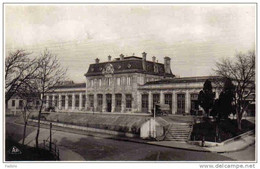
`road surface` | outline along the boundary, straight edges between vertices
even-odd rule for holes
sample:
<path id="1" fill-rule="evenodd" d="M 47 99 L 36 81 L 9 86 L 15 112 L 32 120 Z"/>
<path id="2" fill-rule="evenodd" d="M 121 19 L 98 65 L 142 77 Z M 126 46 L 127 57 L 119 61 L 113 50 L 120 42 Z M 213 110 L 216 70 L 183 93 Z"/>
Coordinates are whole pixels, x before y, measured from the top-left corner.
<path id="1" fill-rule="evenodd" d="M 217 161 L 250 160 L 254 160 L 254 152 L 255 148 L 256 147 L 252 146 L 240 152 L 228 153 L 221 154 L 206 152 L 200 152 L 177 149 L 132 142 L 89 136 L 79 134 L 71 133 L 64 131 L 54 131 L 52 136 L 53 140 L 58 146 L 61 151 L 61 160 L 76 161 Z M 21 141 L 22 138 L 23 126 L 14 122 L 14 120 L 9 119 L 6 120 L 6 135 L 11 137 L 17 141 Z M 36 133 L 36 128 L 28 125 L 27 130 L 27 135 L 25 143 L 30 145 L 34 145 L 34 141 Z M 49 137 L 49 130 L 47 129 L 41 128 L 40 136 L 39 140 L 48 139 Z"/>

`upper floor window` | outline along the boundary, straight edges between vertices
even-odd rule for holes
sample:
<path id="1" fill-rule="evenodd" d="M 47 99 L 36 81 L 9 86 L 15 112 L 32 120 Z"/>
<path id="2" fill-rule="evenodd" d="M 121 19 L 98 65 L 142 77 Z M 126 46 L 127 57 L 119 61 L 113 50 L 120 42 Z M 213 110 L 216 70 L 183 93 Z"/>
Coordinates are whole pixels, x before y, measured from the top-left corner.
<path id="1" fill-rule="evenodd" d="M 15 100 L 12 100 L 12 107 L 15 107 Z"/>
<path id="2" fill-rule="evenodd" d="M 117 85 L 120 86 L 121 84 L 121 78 L 117 78 Z"/>
<path id="3" fill-rule="evenodd" d="M 154 65 L 154 72 L 157 73 L 158 73 L 158 65 Z"/>
<path id="4" fill-rule="evenodd" d="M 93 79 L 89 82 L 92 84 L 90 84 L 92 88 L 94 85 L 94 80 Z"/>
<path id="5" fill-rule="evenodd" d="M 127 85 L 131 85 L 131 77 L 127 77 Z"/>
<path id="6" fill-rule="evenodd" d="M 109 87 L 111 84 L 111 79 L 109 77 L 107 80 L 108 84 Z"/>
<path id="7" fill-rule="evenodd" d="M 102 79 L 99 79 L 98 82 L 100 88 L 102 85 Z"/>

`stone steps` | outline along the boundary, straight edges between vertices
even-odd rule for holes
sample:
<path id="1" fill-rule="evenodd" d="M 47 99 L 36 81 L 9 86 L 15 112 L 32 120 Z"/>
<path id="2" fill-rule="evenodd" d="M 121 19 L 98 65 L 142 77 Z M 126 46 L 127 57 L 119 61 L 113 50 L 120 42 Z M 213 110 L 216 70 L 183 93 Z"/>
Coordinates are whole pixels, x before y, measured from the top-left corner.
<path id="1" fill-rule="evenodd" d="M 183 142 L 189 140 L 190 132 L 191 134 L 192 126 L 190 124 L 186 123 L 171 123 L 166 134 L 165 139 L 165 140 L 172 141 L 178 141 Z"/>

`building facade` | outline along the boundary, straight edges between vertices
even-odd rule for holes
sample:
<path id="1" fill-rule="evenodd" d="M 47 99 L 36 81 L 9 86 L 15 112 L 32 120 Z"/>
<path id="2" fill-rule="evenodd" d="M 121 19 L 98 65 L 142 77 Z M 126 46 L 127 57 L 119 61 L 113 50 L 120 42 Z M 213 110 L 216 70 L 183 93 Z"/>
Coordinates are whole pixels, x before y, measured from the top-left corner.
<path id="1" fill-rule="evenodd" d="M 84 83 L 76 83 L 70 82 L 68 83 L 62 84 L 54 88 L 49 92 L 46 95 L 43 99 L 46 104 L 45 103 L 45 108 L 52 107 L 57 111 L 84 111 L 86 106 L 86 84 Z"/>
<path id="2" fill-rule="evenodd" d="M 186 77 L 178 78 L 171 72 L 171 59 L 168 57 L 164 57 L 164 63 L 159 63 L 154 56 L 151 62 L 146 59 L 147 54 L 143 51 L 142 57 L 132 56 L 125 56 L 121 54 L 120 57 L 113 59 L 109 55 L 107 61 L 101 63 L 98 57 L 92 65 L 91 63 L 88 70 L 85 75 L 86 79 L 86 83 L 69 83 L 57 86 L 45 96 L 46 103 L 46 107 L 55 107 L 55 111 L 65 111 L 82 112 L 86 111 L 93 112 L 106 112 L 129 113 L 151 113 L 152 110 L 155 103 L 161 103 L 169 105 L 172 114 L 193 114 L 195 115 L 201 113 L 201 109 L 198 104 L 198 94 L 203 88 L 203 84 L 208 78 L 212 83 L 215 94 L 217 99 L 221 91 L 214 83 L 220 77 L 214 76 Z"/>
<path id="3" fill-rule="evenodd" d="M 195 115 L 199 113 L 201 109 L 198 104 L 198 97 L 199 93 L 202 89 L 205 81 L 208 79 L 212 82 L 213 91 L 217 99 L 221 91 L 215 84 L 214 86 L 214 81 L 220 77 L 212 76 L 203 76 L 201 77 L 187 77 L 181 78 L 167 79 L 145 83 L 144 85 L 140 85 L 138 89 L 139 97 L 141 97 L 141 103 L 138 108 L 144 112 L 151 112 L 155 103 L 159 103 L 168 104 L 170 107 L 172 114 L 191 114 Z"/>
<path id="4" fill-rule="evenodd" d="M 115 58 L 114 60 L 111 60 L 111 56 L 108 56 L 108 61 L 100 63 L 98 58 L 95 63 L 90 65 L 87 73 L 85 74 L 86 78 L 86 82 L 87 110 L 91 111 L 104 112 L 140 112 L 139 106 L 141 101 L 137 94 L 139 94 L 138 90 L 139 86 L 145 84 L 146 82 L 159 80 L 164 79 L 170 79 L 174 78 L 170 68 L 170 58 L 165 56 L 164 60 L 164 64 L 157 62 L 154 56 L 152 61 L 145 60 L 147 54 L 143 51 L 142 57 L 138 57 L 134 56 L 125 57 L 121 54 L 119 58 Z"/>

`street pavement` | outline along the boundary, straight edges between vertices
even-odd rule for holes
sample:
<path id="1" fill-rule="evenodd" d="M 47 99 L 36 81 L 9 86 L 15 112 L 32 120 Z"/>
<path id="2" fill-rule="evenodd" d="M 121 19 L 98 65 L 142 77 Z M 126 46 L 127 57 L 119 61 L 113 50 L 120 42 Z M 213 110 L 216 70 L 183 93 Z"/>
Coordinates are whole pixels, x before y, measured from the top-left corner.
<path id="1" fill-rule="evenodd" d="M 121 141 L 117 140 L 98 137 L 87 136 L 85 135 L 61 131 L 53 130 L 52 135 L 53 140 L 58 146 L 60 150 L 60 154 L 61 160 L 68 161 L 217 161 L 250 160 L 254 160 L 254 156 L 248 156 L 247 153 L 254 151 L 254 146 L 239 152 L 217 154 L 219 153 L 193 151 L 171 148 L 164 147 L 153 145 L 131 142 Z M 15 123 L 11 120 L 7 120 L 6 125 L 6 134 L 7 134 L 21 141 L 22 132 L 23 126 Z M 32 146 L 36 143 L 34 143 L 36 132 L 36 127 L 28 126 L 27 131 L 26 143 Z M 47 129 L 41 128 L 40 136 L 40 140 L 49 139 L 49 130 Z M 243 157 L 245 156 L 249 157 L 246 159 Z"/>

